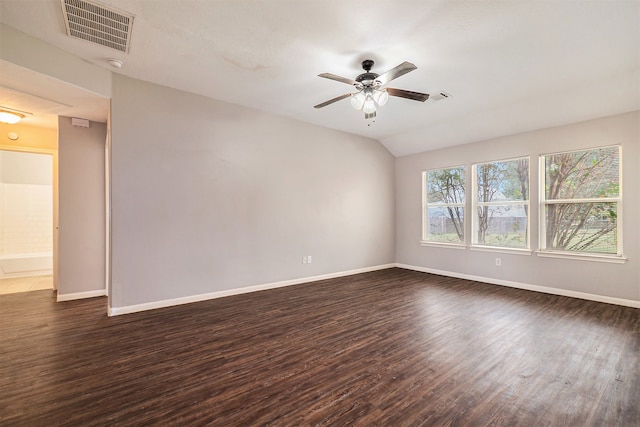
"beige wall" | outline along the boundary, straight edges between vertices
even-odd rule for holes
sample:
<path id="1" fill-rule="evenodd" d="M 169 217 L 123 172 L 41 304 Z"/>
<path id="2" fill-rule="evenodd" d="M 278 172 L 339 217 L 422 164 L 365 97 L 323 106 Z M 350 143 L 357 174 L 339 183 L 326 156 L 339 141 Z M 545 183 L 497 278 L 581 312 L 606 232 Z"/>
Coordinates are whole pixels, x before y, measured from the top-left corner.
<path id="1" fill-rule="evenodd" d="M 579 123 L 417 154 L 396 159 L 396 262 L 428 270 L 436 270 L 445 274 L 489 281 L 540 286 L 555 289 L 636 301 L 640 301 L 640 223 L 636 220 L 640 215 L 640 194 L 638 190 L 640 179 L 640 112 L 628 113 Z M 421 245 L 422 222 L 421 173 L 425 170 L 495 160 L 529 156 L 531 168 L 531 249 L 538 250 L 538 212 L 537 205 L 538 183 L 538 157 L 542 154 L 596 147 L 620 143 L 623 149 L 623 231 L 624 255 L 629 259 L 623 264 L 616 264 L 578 260 L 543 258 L 533 253 L 528 255 L 453 249 Z M 501 257 L 502 267 L 495 267 L 495 257 Z M 466 213 L 471 208 L 468 203 Z M 470 221 L 471 214 L 465 216 Z"/>
<path id="2" fill-rule="evenodd" d="M 32 149 L 57 150 L 57 130 L 32 126 L 21 123 L 12 125 L 0 123 L 0 145 L 7 149 L 13 147 L 19 149 Z M 19 138 L 15 141 L 8 138 L 10 132 L 18 133 Z"/>
<path id="3" fill-rule="evenodd" d="M 112 268 L 111 307 L 117 308 L 376 266 L 393 262 L 394 205 L 393 186 L 393 157 L 380 143 L 374 140 L 330 130 L 114 74 L 112 109 Z M 301 264 L 304 255 L 312 255 L 313 264 Z"/>
<path id="4" fill-rule="evenodd" d="M 63 299 L 104 294 L 106 288 L 105 279 L 106 264 L 105 241 L 105 154 L 106 124 L 90 122 L 90 128 L 73 127 L 69 117 L 59 117 L 59 231 L 58 254 L 58 299 Z"/>

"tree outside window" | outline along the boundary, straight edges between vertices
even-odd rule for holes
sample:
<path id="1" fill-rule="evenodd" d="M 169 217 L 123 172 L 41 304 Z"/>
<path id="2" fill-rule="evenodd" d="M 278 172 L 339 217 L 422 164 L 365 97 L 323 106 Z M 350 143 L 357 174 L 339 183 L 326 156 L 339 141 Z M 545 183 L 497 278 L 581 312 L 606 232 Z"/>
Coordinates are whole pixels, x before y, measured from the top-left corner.
<path id="1" fill-rule="evenodd" d="M 465 178 L 465 166 L 432 170 L 423 172 L 423 184 L 424 188 L 423 195 L 423 241 L 456 244 L 463 244 L 465 239 L 464 232 Z"/>
<path id="2" fill-rule="evenodd" d="M 618 238 L 620 225 L 619 216 L 621 199 L 620 186 L 620 150 L 619 145 L 589 150 L 553 154 L 541 156 L 541 172 L 544 167 L 544 193 L 541 216 L 545 219 L 542 230 L 544 249 L 554 251 L 621 255 Z"/>
<path id="3" fill-rule="evenodd" d="M 473 220 L 473 245 L 523 249 L 529 247 L 528 231 L 529 225 L 528 217 L 529 207 L 529 158 L 522 158 L 513 160 L 497 161 L 473 165 L 474 189 L 474 210 L 476 214 Z"/>

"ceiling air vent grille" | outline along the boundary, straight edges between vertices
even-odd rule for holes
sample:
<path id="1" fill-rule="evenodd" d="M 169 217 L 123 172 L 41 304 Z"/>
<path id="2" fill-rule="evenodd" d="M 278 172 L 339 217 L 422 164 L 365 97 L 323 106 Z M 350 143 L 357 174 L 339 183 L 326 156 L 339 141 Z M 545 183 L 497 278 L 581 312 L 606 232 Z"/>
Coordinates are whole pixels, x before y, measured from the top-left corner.
<path id="1" fill-rule="evenodd" d="M 439 93 L 432 94 L 428 99 L 429 102 L 434 102 L 449 98 L 451 97 L 451 95 L 445 92 L 437 92 Z"/>
<path id="2" fill-rule="evenodd" d="M 69 36 L 81 39 L 124 52 L 128 52 L 132 26 L 134 17 L 97 3 L 84 0 L 61 0 L 66 29 Z"/>

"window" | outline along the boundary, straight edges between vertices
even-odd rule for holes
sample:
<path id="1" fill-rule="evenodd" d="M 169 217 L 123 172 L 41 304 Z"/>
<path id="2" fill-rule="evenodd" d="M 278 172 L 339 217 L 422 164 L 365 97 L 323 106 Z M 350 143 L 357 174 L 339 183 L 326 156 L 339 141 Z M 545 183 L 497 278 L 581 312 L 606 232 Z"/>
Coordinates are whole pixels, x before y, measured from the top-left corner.
<path id="1" fill-rule="evenodd" d="M 529 205 L 529 158 L 520 158 L 511 160 L 497 161 L 473 165 L 474 190 L 473 199 L 473 226 L 472 244 L 478 246 L 525 249 L 529 248 L 529 223 L 528 219 Z"/>
<path id="2" fill-rule="evenodd" d="M 621 221 L 619 217 L 621 212 L 621 150 L 619 145 L 589 150 L 560 153 L 541 156 L 540 169 L 544 182 L 541 193 L 541 231 L 541 250 L 569 253 L 616 255 L 621 256 Z"/>
<path id="3" fill-rule="evenodd" d="M 432 170 L 423 172 L 423 241 L 430 242 L 456 244 L 464 244 L 465 239 L 464 230 L 465 181 L 465 166 Z"/>

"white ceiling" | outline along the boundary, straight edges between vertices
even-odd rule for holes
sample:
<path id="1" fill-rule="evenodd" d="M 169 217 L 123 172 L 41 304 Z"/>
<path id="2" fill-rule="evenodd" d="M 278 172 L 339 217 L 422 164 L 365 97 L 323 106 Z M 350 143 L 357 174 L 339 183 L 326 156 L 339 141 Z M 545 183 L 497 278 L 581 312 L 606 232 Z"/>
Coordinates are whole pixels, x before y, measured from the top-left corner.
<path id="1" fill-rule="evenodd" d="M 0 106 L 25 113 L 24 123 L 35 126 L 50 128 L 57 128 L 59 115 L 71 117 L 79 117 L 98 122 L 106 122 L 109 108 L 109 100 L 94 94 L 78 87 L 52 78 L 4 60 L 0 60 Z"/>
<path id="2" fill-rule="evenodd" d="M 132 77 L 275 113 L 318 125 L 378 139 L 396 156 L 605 116 L 640 109 L 640 0 L 592 1 L 320 0 L 102 0 L 101 3 L 135 15 L 129 54 L 65 36 L 60 0 L 0 0 L 0 22 L 75 54 L 107 69 L 106 58 L 122 59 L 124 66 L 116 72 Z M 391 82 L 388 86 L 428 93 L 448 92 L 451 98 L 430 104 L 393 97 L 379 112 L 373 125 L 344 100 L 318 110 L 312 106 L 352 90 L 347 84 L 316 77 L 325 71 L 351 78 L 361 73 L 360 63 L 364 58 L 376 60 L 374 71 L 380 74 L 406 60 L 416 64 L 418 69 Z"/>

